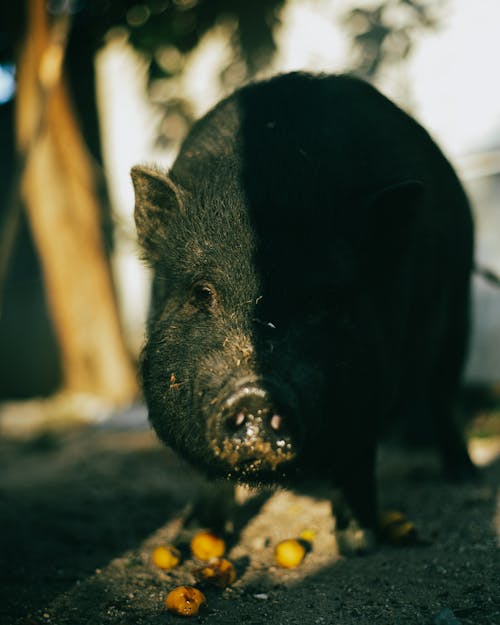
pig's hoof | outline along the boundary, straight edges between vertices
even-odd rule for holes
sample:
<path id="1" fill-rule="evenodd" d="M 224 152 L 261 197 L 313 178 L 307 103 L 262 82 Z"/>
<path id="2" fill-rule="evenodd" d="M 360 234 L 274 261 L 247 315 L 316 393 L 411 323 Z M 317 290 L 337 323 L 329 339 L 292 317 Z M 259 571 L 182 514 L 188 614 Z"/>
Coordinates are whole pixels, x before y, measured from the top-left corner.
<path id="1" fill-rule="evenodd" d="M 404 546 L 420 544 L 421 542 L 414 525 L 401 511 L 386 511 L 381 513 L 379 519 L 378 534 L 381 542 L 396 546 Z"/>
<path id="2" fill-rule="evenodd" d="M 356 521 L 351 521 L 345 529 L 337 530 L 335 534 L 339 553 L 343 555 L 363 555 L 372 552 L 376 545 L 376 541 L 375 532 L 368 528 L 361 528 Z"/>

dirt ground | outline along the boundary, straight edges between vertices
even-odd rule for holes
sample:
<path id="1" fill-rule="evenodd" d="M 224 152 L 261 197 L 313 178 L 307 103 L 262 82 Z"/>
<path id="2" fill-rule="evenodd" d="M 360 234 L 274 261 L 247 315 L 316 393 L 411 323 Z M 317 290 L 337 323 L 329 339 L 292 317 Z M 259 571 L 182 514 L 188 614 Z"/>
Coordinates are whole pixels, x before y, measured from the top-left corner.
<path id="1" fill-rule="evenodd" d="M 380 546 L 365 556 L 338 556 L 333 532 L 334 522 L 327 502 L 317 497 L 281 491 L 252 499 L 241 507 L 237 531 L 228 541 L 228 552 L 238 571 L 238 580 L 229 590 L 206 590 L 208 607 L 201 615 L 190 620 L 195 623 L 290 625 L 412 624 L 417 625 L 500 625 L 500 440 L 497 417 L 490 436 L 470 439 L 473 458 L 483 466 L 480 484 L 452 485 L 441 479 L 436 460 L 430 453 L 383 449 L 378 467 L 382 508 L 403 510 L 418 528 L 422 544 L 410 547 Z M 183 518 L 198 488 L 207 488 L 194 473 L 158 443 L 148 428 L 88 427 L 15 440 L 0 438 L 0 621 L 1 625 L 156 625 L 183 622 L 164 609 L 164 598 L 174 586 L 192 583 L 195 564 L 184 545 L 190 536 L 183 528 Z M 278 540 L 297 536 L 304 529 L 312 529 L 317 535 L 302 565 L 292 571 L 278 568 L 273 560 L 273 548 Z M 151 564 L 151 549 L 163 543 L 177 543 L 186 555 L 180 566 L 168 574 Z"/>

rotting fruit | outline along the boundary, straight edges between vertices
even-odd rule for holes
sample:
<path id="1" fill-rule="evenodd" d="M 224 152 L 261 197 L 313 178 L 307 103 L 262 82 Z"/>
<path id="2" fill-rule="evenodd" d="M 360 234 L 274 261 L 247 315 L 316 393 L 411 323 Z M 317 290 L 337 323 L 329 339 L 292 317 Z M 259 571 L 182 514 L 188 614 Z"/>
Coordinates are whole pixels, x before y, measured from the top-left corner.
<path id="1" fill-rule="evenodd" d="M 172 613 L 181 616 L 196 616 L 199 612 L 201 607 L 206 604 L 206 599 L 203 593 L 195 587 L 189 586 L 181 586 L 173 589 L 168 595 L 165 601 L 166 608 Z"/>
<path id="2" fill-rule="evenodd" d="M 225 588 L 233 584 L 236 579 L 236 572 L 234 566 L 228 559 L 221 558 L 210 563 L 205 566 L 194 571 L 195 577 L 201 582 L 205 582 L 220 588 Z"/>

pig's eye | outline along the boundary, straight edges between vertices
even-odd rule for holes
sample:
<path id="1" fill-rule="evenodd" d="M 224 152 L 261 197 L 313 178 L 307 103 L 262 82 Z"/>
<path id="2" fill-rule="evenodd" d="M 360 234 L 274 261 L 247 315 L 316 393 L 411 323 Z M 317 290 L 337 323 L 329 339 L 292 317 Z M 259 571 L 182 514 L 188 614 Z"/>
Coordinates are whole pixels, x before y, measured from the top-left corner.
<path id="1" fill-rule="evenodd" d="M 191 293 L 190 304 L 194 307 L 200 310 L 209 311 L 215 306 L 215 292 L 212 286 L 205 283 L 194 284 Z"/>

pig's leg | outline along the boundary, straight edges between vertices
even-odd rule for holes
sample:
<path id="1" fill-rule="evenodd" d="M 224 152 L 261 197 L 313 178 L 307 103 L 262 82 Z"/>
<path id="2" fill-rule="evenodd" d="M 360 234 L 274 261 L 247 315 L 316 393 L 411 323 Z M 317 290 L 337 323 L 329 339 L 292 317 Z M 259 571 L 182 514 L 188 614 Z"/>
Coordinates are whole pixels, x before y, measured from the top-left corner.
<path id="1" fill-rule="evenodd" d="M 332 509 L 336 519 L 336 533 L 339 550 L 344 553 L 363 553 L 370 550 L 374 547 L 378 520 L 375 475 L 375 447 L 373 447 L 356 464 L 351 466 L 336 483 L 337 489 L 332 498 Z"/>
<path id="2" fill-rule="evenodd" d="M 204 484 L 199 491 L 186 524 L 208 529 L 217 533 L 231 533 L 233 530 L 235 510 L 236 505 L 235 498 L 235 485 L 228 481 L 217 481 Z"/>
<path id="3" fill-rule="evenodd" d="M 447 477 L 453 480 L 462 480 L 472 478 L 478 474 L 470 458 L 465 438 L 459 416 L 460 412 L 455 392 L 446 394 L 442 392 L 434 397 L 436 440 L 440 453 L 445 473 Z"/>
<path id="4" fill-rule="evenodd" d="M 473 477 L 475 473 L 475 468 L 469 456 L 461 422 L 458 398 L 462 372 L 466 354 L 469 325 L 469 297 L 468 288 L 464 287 L 459 294 L 449 305 L 448 321 L 444 338 L 431 382 L 430 396 L 433 421 L 435 429 L 436 443 L 440 453 L 446 475 L 452 479 L 465 479 Z"/>

